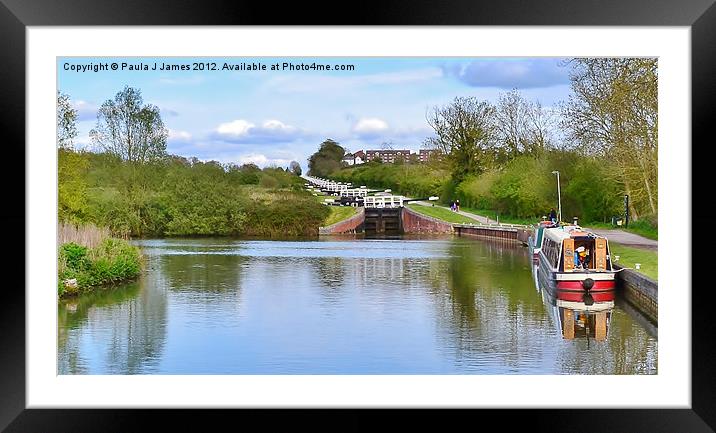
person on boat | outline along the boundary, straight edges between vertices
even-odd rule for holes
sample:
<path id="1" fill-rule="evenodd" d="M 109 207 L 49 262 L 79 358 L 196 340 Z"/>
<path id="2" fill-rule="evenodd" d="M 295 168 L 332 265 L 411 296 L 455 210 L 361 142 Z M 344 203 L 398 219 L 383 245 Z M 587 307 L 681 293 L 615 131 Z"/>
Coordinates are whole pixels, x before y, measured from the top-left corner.
<path id="1" fill-rule="evenodd" d="M 557 221 L 557 216 L 556 212 L 553 207 L 550 212 L 549 217 L 550 221 L 552 221 L 552 223 L 556 223 Z"/>
<path id="2" fill-rule="evenodd" d="M 588 253 L 584 246 L 580 246 L 575 250 L 574 255 L 574 264 L 575 268 L 584 269 L 588 266 L 589 261 L 588 257 Z"/>

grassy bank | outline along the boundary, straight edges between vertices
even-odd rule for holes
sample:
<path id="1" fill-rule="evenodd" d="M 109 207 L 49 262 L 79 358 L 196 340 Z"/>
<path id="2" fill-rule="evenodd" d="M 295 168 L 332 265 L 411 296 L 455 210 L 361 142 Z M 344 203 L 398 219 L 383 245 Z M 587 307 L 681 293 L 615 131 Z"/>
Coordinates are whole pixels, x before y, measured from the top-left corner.
<path id="1" fill-rule="evenodd" d="M 437 163 L 425 164 L 389 164 L 369 163 L 337 170 L 329 176 L 335 180 L 351 182 L 356 185 L 367 185 L 372 188 L 391 188 L 394 193 L 412 197 L 439 196 L 441 203 L 446 205 L 459 198 L 462 210 L 495 220 L 498 213 L 500 222 L 515 224 L 533 224 L 549 213 L 551 208 L 557 209 L 558 198 L 554 170 L 559 171 L 560 175 L 562 215 L 565 221 L 571 221 L 572 216 L 577 216 L 581 225 L 614 228 L 609 224 L 614 216 L 623 213 L 623 201 L 624 187 L 612 171 L 613 167 L 598 158 L 584 156 L 572 151 L 551 150 L 532 155 L 523 155 L 478 173 L 472 173 L 459 180 L 454 179 L 446 166 Z M 630 222 L 628 231 L 653 239 L 658 238 L 657 219 L 642 203 L 639 220 Z"/>
<path id="2" fill-rule="evenodd" d="M 324 222 L 322 226 L 326 227 L 336 223 L 350 218 L 356 214 L 358 209 L 354 207 L 350 206 L 329 206 L 330 213 Z"/>
<path id="3" fill-rule="evenodd" d="M 357 208 L 350 206 L 334 206 L 332 205 L 328 206 L 324 204 L 326 199 L 335 200 L 337 197 L 324 194 L 319 194 L 314 197 L 316 201 L 328 209 L 328 213 L 320 227 L 326 227 L 336 223 L 350 218 L 356 214 L 358 210 Z"/>
<path id="4" fill-rule="evenodd" d="M 448 222 L 452 223 L 467 224 L 478 224 L 479 222 L 473 219 L 461 215 L 443 207 L 435 206 L 425 206 L 414 204 L 408 204 L 407 207 L 418 213 Z"/>
<path id="5" fill-rule="evenodd" d="M 123 161 L 106 154 L 60 150 L 58 154 L 59 176 L 59 216 L 61 220 L 80 224 L 91 223 L 97 226 L 107 227 L 115 234 L 137 237 L 192 236 L 250 236 L 273 237 L 315 236 L 330 211 L 303 188 L 303 179 L 280 168 L 272 167 L 261 169 L 252 164 L 221 164 L 215 161 L 205 162 L 170 155 L 160 161 L 142 164 Z"/>
<path id="6" fill-rule="evenodd" d="M 58 255 L 58 296 L 63 297 L 81 294 L 100 287 L 112 285 L 138 276 L 141 270 L 141 255 L 138 248 L 129 244 L 127 240 L 109 237 L 109 231 L 90 225 L 77 227 L 67 224 L 60 224 L 58 240 L 60 244 Z"/>
<path id="7" fill-rule="evenodd" d="M 532 225 L 539 221 L 539 218 L 523 218 L 500 214 L 493 210 L 483 209 L 476 209 L 474 208 L 461 206 L 460 210 L 488 218 L 494 221 L 499 221 L 499 223 L 510 224 Z"/>
<path id="8" fill-rule="evenodd" d="M 654 251 L 626 246 L 613 242 L 609 242 L 612 257 L 619 255 L 619 260 L 614 263 L 629 268 L 634 268 L 636 263 L 640 263 L 640 269 L 636 271 L 641 273 L 655 280 L 658 280 L 658 254 Z"/>

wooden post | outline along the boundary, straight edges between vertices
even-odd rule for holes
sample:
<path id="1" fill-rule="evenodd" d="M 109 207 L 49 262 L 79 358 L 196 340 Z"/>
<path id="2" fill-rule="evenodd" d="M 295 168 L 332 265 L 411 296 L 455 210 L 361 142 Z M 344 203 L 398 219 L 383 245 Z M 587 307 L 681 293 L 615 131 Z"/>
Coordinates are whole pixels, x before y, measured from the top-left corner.
<path id="1" fill-rule="evenodd" d="M 565 308 L 563 311 L 563 318 L 562 322 L 563 328 L 563 334 L 564 338 L 569 340 L 573 339 L 575 334 L 574 325 L 574 314 L 573 310 L 567 309 Z"/>
<path id="2" fill-rule="evenodd" d="M 574 240 L 570 238 L 566 239 L 565 238 L 563 242 L 564 272 L 573 270 L 574 266 Z"/>
<path id="3" fill-rule="evenodd" d="M 595 242 L 595 268 L 598 270 L 606 270 L 606 240 L 602 238 L 597 238 Z"/>
<path id="4" fill-rule="evenodd" d="M 606 338 L 606 331 L 607 333 L 606 325 L 606 316 L 607 312 L 604 311 L 595 313 L 595 339 L 598 341 L 604 341 Z"/>

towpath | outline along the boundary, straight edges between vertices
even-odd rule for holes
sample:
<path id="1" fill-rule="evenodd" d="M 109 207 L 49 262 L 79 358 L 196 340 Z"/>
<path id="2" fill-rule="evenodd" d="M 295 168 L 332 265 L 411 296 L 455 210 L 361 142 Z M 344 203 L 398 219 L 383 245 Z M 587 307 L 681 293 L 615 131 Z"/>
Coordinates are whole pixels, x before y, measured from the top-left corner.
<path id="1" fill-rule="evenodd" d="M 616 229 L 588 229 L 599 235 L 606 237 L 611 242 L 615 242 L 620 244 L 654 251 L 658 251 L 658 241 L 646 238 L 642 236 L 622 230 Z"/>
<path id="2" fill-rule="evenodd" d="M 612 241 L 620 244 L 653 251 L 658 251 L 658 241 L 646 238 L 636 234 L 622 230 L 616 229 L 588 229 L 591 231 Z M 497 224 L 497 221 L 491 219 L 486 217 L 459 210 L 458 214 L 475 220 L 483 224 Z M 421 201 L 414 203 L 424 206 L 433 206 L 433 202 L 425 202 Z M 439 206 L 448 209 L 450 209 L 446 206 Z"/>
<path id="3" fill-rule="evenodd" d="M 458 211 L 457 213 L 468 218 L 470 218 L 483 224 L 497 224 L 497 221 L 490 219 L 486 217 L 470 213 L 463 211 Z M 433 202 L 426 202 L 420 201 L 415 203 L 422 206 L 433 206 Z M 449 210 L 449 207 L 445 206 L 435 205 L 435 206 L 444 208 Z"/>

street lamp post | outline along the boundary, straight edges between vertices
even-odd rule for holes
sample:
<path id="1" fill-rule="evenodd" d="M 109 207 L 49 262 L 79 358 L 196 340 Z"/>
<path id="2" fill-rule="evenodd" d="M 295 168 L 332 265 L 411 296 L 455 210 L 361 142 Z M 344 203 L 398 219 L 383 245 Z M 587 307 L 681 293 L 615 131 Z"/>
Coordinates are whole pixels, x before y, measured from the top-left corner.
<path id="1" fill-rule="evenodd" d="M 560 175 L 559 171 L 552 171 L 552 174 L 556 174 L 557 175 L 557 179 L 558 199 L 558 223 L 562 221 L 561 206 L 561 201 L 560 180 Z"/>

